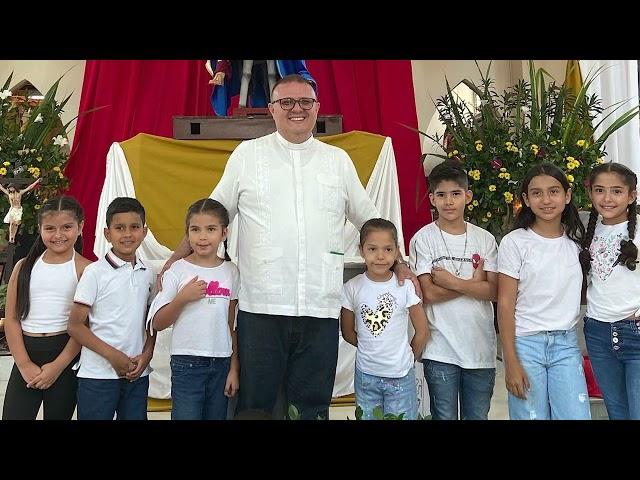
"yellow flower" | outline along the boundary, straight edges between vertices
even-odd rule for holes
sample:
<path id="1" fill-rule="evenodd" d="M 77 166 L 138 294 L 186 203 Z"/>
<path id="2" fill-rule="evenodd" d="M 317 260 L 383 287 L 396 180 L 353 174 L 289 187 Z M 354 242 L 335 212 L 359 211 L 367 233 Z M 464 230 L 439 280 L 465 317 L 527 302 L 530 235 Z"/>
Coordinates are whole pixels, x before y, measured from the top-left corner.
<path id="1" fill-rule="evenodd" d="M 500 172 L 505 172 L 508 170 L 504 167 L 502 167 L 501 169 L 500 167 Z"/>
<path id="2" fill-rule="evenodd" d="M 502 172 L 498 174 L 499 179 L 500 178 L 504 178 L 505 174 L 506 173 L 502 173 Z"/>
<path id="3" fill-rule="evenodd" d="M 492 184 L 491 185 L 490 184 L 488 188 L 489 190 L 490 191 L 496 191 L 496 185 Z"/>
<path id="4" fill-rule="evenodd" d="M 569 174 L 567 174 L 566 177 L 568 181 L 568 182 L 572 183 L 574 182 L 574 178 L 573 175 Z"/>
<path id="5" fill-rule="evenodd" d="M 452 154 L 454 155 L 458 155 L 459 151 L 458 153 L 458 150 L 453 150 Z"/>
<path id="6" fill-rule="evenodd" d="M 488 222 L 488 218 L 484 217 L 482 218 L 482 222 Z"/>
<path id="7" fill-rule="evenodd" d="M 53 171 L 58 172 L 60 172 L 60 168 L 61 167 L 57 166 L 53 168 Z"/>
<path id="8" fill-rule="evenodd" d="M 469 211 L 472 211 L 474 207 L 472 206 L 474 205 L 468 205 L 467 208 Z"/>
<path id="9" fill-rule="evenodd" d="M 513 145 L 512 142 L 509 141 L 505 143 L 505 146 L 508 148 L 506 149 L 511 149 L 509 148 Z"/>
<path id="10" fill-rule="evenodd" d="M 64 176 L 62 172 L 59 172 L 58 174 L 59 178 L 62 178 L 60 179 L 64 178 Z"/>
<path id="11" fill-rule="evenodd" d="M 531 148 L 532 151 L 536 150 L 535 151 L 539 150 L 539 147 L 537 145 L 533 144 L 532 144 L 530 148 Z"/>
<path id="12" fill-rule="evenodd" d="M 478 152 L 482 151 L 483 147 L 484 146 L 480 143 L 477 143 L 475 147 Z"/>
<path id="13" fill-rule="evenodd" d="M 38 156 L 37 158 L 36 156 L 36 160 L 39 162 L 41 162 L 43 158 L 40 156 Z"/>
<path id="14" fill-rule="evenodd" d="M 36 204 L 34 207 L 35 210 L 38 210 L 42 207 L 38 204 Z"/>
<path id="15" fill-rule="evenodd" d="M 576 142 L 576 145 L 580 147 L 584 147 L 586 142 L 585 140 L 581 139 Z"/>
<path id="16" fill-rule="evenodd" d="M 473 143 L 477 144 L 481 144 L 483 142 L 481 140 L 477 140 Z"/>
<path id="17" fill-rule="evenodd" d="M 574 162 L 575 160 L 575 158 L 571 156 L 567 156 L 566 158 L 567 162 Z"/>
<path id="18" fill-rule="evenodd" d="M 477 207 L 479 204 L 480 203 L 476 200 L 473 200 L 472 202 L 473 206 Z"/>
<path id="19" fill-rule="evenodd" d="M 454 155 L 452 154 L 454 153 L 450 152 L 446 155 L 450 158 Z"/>
<path id="20" fill-rule="evenodd" d="M 505 179 L 508 180 L 511 178 L 510 173 L 505 173 L 504 176 Z"/>
<path id="21" fill-rule="evenodd" d="M 491 218 L 492 217 L 492 213 L 491 212 L 487 212 L 486 215 L 487 218 Z"/>
<path id="22" fill-rule="evenodd" d="M 557 141 L 555 140 L 553 140 L 549 143 L 554 146 L 557 144 Z"/>
<path id="23" fill-rule="evenodd" d="M 477 171 L 477 172 L 473 177 L 473 178 L 475 181 L 479 181 L 481 177 L 479 171 Z"/>
<path id="24" fill-rule="evenodd" d="M 601 164 L 604 163 L 605 159 L 604 161 L 604 157 L 601 157 L 597 159 L 597 164 Z"/>
<path id="25" fill-rule="evenodd" d="M 587 206 L 588 209 L 591 209 L 592 208 L 592 204 L 590 202 Z"/>
<path id="26" fill-rule="evenodd" d="M 510 192 L 504 192 L 504 196 L 505 200 L 507 203 L 511 203 L 513 200 L 513 194 Z"/>
<path id="27" fill-rule="evenodd" d="M 6 168 L 2 167 L 0 169 L 0 175 L 6 175 L 7 171 Z"/>
<path id="28" fill-rule="evenodd" d="M 2 164 L 5 166 L 5 167 L 10 165 L 10 162 L 6 161 Z"/>

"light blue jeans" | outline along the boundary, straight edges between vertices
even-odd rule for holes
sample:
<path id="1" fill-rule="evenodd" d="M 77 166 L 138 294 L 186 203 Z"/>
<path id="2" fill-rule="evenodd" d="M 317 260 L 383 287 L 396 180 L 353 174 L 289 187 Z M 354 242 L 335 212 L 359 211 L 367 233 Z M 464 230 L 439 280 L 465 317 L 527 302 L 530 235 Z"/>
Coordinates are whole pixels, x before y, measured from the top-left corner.
<path id="1" fill-rule="evenodd" d="M 611 420 L 617 420 L 640 419 L 640 320 L 623 320 L 611 323 L 604 322 L 588 317 L 584 317 L 584 329 L 587 348 L 597 383 L 602 392 L 608 415 Z"/>
<path id="2" fill-rule="evenodd" d="M 487 420 L 495 382 L 495 368 L 465 369 L 457 365 L 423 358 L 424 375 L 428 385 L 430 401 L 430 408 L 433 420 L 458 420 L 458 409 L 462 420 Z"/>
<path id="3" fill-rule="evenodd" d="M 406 376 L 399 378 L 389 378 L 370 375 L 362 372 L 356 368 L 354 378 L 354 384 L 356 403 L 363 411 L 362 420 L 374 420 L 373 411 L 376 407 L 381 407 L 384 414 L 390 413 L 396 415 L 404 414 L 403 419 L 410 420 L 417 420 L 417 390 L 414 367 L 412 367 Z"/>
<path id="4" fill-rule="evenodd" d="M 583 358 L 578 345 L 576 329 L 544 332 L 533 335 L 516 337 L 515 342 L 517 356 L 528 377 L 530 387 L 525 401 L 509 393 L 508 398 L 509 417 L 513 420 L 591 420 L 590 406 L 583 366 Z"/>

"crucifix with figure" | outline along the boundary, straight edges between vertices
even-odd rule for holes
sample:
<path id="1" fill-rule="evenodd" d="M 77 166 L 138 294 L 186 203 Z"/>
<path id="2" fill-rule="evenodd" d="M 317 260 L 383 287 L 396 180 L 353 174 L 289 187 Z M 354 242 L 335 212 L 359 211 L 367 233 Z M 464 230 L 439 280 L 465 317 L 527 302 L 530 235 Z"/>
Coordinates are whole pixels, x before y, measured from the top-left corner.
<path id="1" fill-rule="evenodd" d="M 27 178 L 5 178 L 0 178 L 0 190 L 8 197 L 9 203 L 9 209 L 4 218 L 4 223 L 9 225 L 8 245 L 6 251 L 6 255 L 0 283 L 7 281 L 13 269 L 16 237 L 22 220 L 22 215 L 23 211 L 22 202 L 23 195 L 29 192 L 38 186 L 41 182 L 43 178 L 38 178 L 33 182 Z"/>

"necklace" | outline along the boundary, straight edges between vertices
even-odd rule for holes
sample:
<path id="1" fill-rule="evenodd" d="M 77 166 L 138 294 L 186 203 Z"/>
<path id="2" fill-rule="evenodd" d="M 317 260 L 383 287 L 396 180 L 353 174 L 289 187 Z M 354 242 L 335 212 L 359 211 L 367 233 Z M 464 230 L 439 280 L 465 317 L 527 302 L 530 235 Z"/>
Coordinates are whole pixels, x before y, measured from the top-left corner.
<path id="1" fill-rule="evenodd" d="M 444 245 L 450 262 L 454 272 L 457 277 L 460 277 L 461 268 L 463 264 L 466 253 L 467 245 L 467 225 L 465 221 L 465 237 L 464 250 L 461 259 L 456 269 L 456 267 L 452 256 L 450 252 L 447 244 L 445 241 L 442 230 L 439 225 L 438 221 L 435 222 L 438 227 L 442 241 Z"/>

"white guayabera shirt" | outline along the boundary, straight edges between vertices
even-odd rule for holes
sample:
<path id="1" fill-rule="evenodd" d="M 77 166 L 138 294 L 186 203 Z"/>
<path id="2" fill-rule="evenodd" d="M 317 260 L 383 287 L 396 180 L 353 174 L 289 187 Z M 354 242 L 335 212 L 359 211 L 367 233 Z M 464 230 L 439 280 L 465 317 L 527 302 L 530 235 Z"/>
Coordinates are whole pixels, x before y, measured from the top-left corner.
<path id="1" fill-rule="evenodd" d="M 379 217 L 379 213 L 360 182 L 353 162 L 345 151 L 312 138 L 300 144 L 289 143 L 278 132 L 241 143 L 230 156 L 222 178 L 210 197 L 219 201 L 229 210 L 230 222 L 238 215 L 238 266 L 240 273 L 239 309 L 247 312 L 278 315 L 338 318 L 341 305 L 341 290 L 343 281 L 344 237 L 345 218 L 359 229 L 367 219 Z"/>

